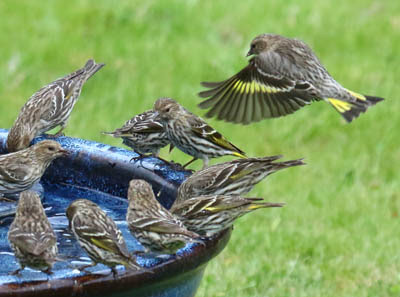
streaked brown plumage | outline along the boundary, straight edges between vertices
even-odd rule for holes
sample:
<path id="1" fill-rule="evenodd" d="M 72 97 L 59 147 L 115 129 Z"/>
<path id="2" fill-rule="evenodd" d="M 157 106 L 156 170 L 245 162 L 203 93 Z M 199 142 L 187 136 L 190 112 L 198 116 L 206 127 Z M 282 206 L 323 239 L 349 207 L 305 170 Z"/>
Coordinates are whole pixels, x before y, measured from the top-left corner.
<path id="1" fill-rule="evenodd" d="M 190 176 L 182 183 L 178 189 L 178 194 L 174 205 L 181 203 L 186 200 L 194 197 L 212 195 L 235 195 L 239 196 L 247 194 L 254 186 L 269 175 L 279 170 L 286 168 L 305 164 L 302 159 L 280 162 L 273 162 L 283 156 L 274 156 L 270 157 L 258 158 L 239 159 L 228 162 L 216 164 L 207 168 L 197 171 Z"/>
<path id="2" fill-rule="evenodd" d="M 127 269 L 138 270 L 142 268 L 136 262 L 135 257 L 129 253 L 124 239 L 121 232 L 118 228 L 113 220 L 95 203 L 85 199 L 79 199 L 72 202 L 66 210 L 66 214 L 69 221 L 69 225 L 79 244 L 87 253 L 93 262 L 92 264 L 79 269 L 81 269 L 101 263 L 110 267 L 115 277 L 117 273 L 114 266 L 118 265 L 124 265 Z"/>
<path id="3" fill-rule="evenodd" d="M 193 160 L 186 164 L 184 167 L 197 159 L 203 159 L 203 168 L 208 167 L 208 159 L 226 155 L 231 155 L 243 158 L 246 158 L 245 153 L 237 147 L 232 144 L 228 140 L 199 117 L 188 111 L 182 106 L 174 100 L 170 98 L 159 98 L 154 105 L 154 109 L 158 114 L 158 119 L 163 123 L 165 131 L 171 143 L 176 147 L 187 154 L 193 156 Z"/>
<path id="4" fill-rule="evenodd" d="M 28 147 L 33 138 L 54 128 L 60 125 L 60 129 L 55 135 L 61 135 L 63 129 L 65 128 L 71 112 L 81 92 L 83 84 L 100 69 L 105 65 L 103 64 L 97 64 L 91 59 L 87 61 L 84 67 L 64 77 L 60 78 L 45 86 L 31 96 L 23 107 L 9 132 L 7 140 L 7 148 L 9 152 L 14 152 Z"/>
<path id="5" fill-rule="evenodd" d="M 169 144 L 169 140 L 164 130 L 162 123 L 161 123 L 155 119 L 156 115 L 153 110 L 150 110 L 133 117 L 129 120 L 121 127 L 112 132 L 102 132 L 117 138 L 122 138 L 124 144 L 131 148 L 136 152 L 141 155 L 149 153 L 154 156 L 158 157 L 160 149 Z"/>
<path id="6" fill-rule="evenodd" d="M 59 143 L 51 140 L 44 140 L 32 146 L 20 151 L 3 155 L 0 155 L 0 197 L 30 189 L 35 182 L 39 181 L 47 168 L 53 160 L 61 156 L 68 154 L 68 151 L 63 149 Z"/>
<path id="7" fill-rule="evenodd" d="M 57 261 L 57 237 L 48 220 L 42 205 L 38 194 L 32 191 L 25 191 L 20 194 L 16 214 L 14 220 L 9 228 L 8 237 L 9 242 L 14 252 L 16 257 L 19 261 L 21 268 L 12 273 L 17 274 L 27 266 L 34 269 L 40 270 L 46 273 L 50 274 L 53 263 Z"/>
<path id="8" fill-rule="evenodd" d="M 141 244 L 147 252 L 149 251 L 162 254 L 175 254 L 177 250 L 183 247 L 190 242 L 202 242 L 198 239 L 199 235 L 186 229 L 180 220 L 178 219 L 162 206 L 156 199 L 150 184 L 143 180 L 131 180 L 128 191 L 129 205 L 126 218 L 129 229 L 131 233 Z"/>
<path id="9" fill-rule="evenodd" d="M 347 90 L 332 78 L 308 45 L 299 40 L 287 38 L 276 34 L 261 34 L 253 39 L 247 56 L 253 56 L 250 60 L 248 65 L 238 73 L 225 81 L 213 83 L 209 82 L 202 83 L 208 90 L 199 93 L 200 97 L 209 98 L 198 105 L 202 108 L 211 108 L 205 116 L 210 117 L 217 116 L 218 119 L 237 123 L 246 124 L 259 121 L 265 118 L 273 118 L 287 115 L 314 101 L 324 100 L 328 102 L 344 117 L 346 121 L 350 122 L 369 107 L 383 100 L 383 98 L 363 95 Z"/>
<path id="10" fill-rule="evenodd" d="M 204 236 L 211 236 L 232 226 L 234 221 L 240 217 L 250 212 L 260 208 L 281 207 L 285 204 L 283 203 L 277 203 L 263 202 L 261 198 L 244 198 L 239 196 L 215 195 L 210 196 L 204 196 L 194 197 L 177 204 L 174 204 L 170 211 L 180 219 L 188 230 L 192 231 Z"/>

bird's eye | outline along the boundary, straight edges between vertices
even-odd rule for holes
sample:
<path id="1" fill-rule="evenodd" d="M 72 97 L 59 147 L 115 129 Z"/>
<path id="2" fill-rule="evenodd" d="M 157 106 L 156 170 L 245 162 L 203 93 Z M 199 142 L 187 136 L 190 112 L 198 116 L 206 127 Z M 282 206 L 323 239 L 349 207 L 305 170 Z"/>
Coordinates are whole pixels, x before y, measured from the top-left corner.
<path id="1" fill-rule="evenodd" d="M 55 151 L 55 148 L 51 146 L 47 148 L 49 149 L 47 150 L 51 151 Z"/>
<path id="2" fill-rule="evenodd" d="M 168 108 L 164 110 L 166 111 L 164 112 L 169 113 L 170 109 L 171 108 Z"/>
<path id="3" fill-rule="evenodd" d="M 257 46 L 255 44 L 251 44 L 251 48 L 253 49 Z"/>

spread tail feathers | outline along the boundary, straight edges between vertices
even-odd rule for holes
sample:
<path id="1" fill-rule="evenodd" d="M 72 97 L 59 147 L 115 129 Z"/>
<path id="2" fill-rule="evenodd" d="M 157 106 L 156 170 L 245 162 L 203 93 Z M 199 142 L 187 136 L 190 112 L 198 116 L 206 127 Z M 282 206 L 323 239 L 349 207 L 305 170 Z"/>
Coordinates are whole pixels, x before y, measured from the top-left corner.
<path id="1" fill-rule="evenodd" d="M 343 116 L 348 123 L 349 123 L 360 115 L 360 113 L 365 112 L 369 107 L 374 105 L 383 100 L 384 98 L 371 96 L 363 95 L 350 91 L 348 91 L 352 96 L 356 98 L 356 101 L 352 102 L 340 100 L 341 99 L 329 98 L 327 99 L 332 106 Z"/>

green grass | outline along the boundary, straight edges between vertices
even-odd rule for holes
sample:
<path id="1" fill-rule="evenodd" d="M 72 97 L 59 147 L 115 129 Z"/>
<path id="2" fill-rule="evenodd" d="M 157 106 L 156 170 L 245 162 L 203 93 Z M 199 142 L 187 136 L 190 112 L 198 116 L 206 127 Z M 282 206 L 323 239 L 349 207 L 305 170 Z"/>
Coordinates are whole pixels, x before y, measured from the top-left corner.
<path id="1" fill-rule="evenodd" d="M 153 1 L 20 1 L 2 0 L 0 4 L 0 105 L 0 127 L 10 127 L 24 102 L 43 85 L 82 66 L 89 57 L 108 64 L 86 84 L 65 131 L 67 135 L 121 146 L 121 142 L 98 133 L 119 127 L 128 118 L 151 107 L 156 98 L 170 95 L 196 114 L 205 114 L 195 106 L 201 100 L 196 96 L 202 80 L 223 80 L 246 65 L 245 53 L 252 38 L 258 33 L 273 32 L 302 39 L 310 44 L 332 75 L 346 87 L 363 93 L 385 97 L 386 101 L 377 105 L 350 125 L 345 124 L 338 114 L 325 103 L 314 104 L 288 117 L 242 126 L 209 120 L 210 124 L 251 156 L 282 154 L 288 159 L 304 157 L 309 165 L 280 172 L 258 185 L 251 193 L 269 200 L 286 202 L 287 206 L 282 209 L 259 211 L 238 221 L 228 247 L 209 265 L 197 296 L 307 296 L 341 297 L 346 296 L 400 296 L 400 238 L 399 217 L 400 205 L 398 168 L 400 163 L 399 127 L 400 91 L 400 2 L 395 0 L 271 1 L 199 1 L 193 0 Z M 190 158 L 176 149 L 170 157 L 165 149 L 161 155 L 182 163 Z M 193 168 L 197 169 L 202 165 L 199 161 Z M 213 163 L 231 159 L 221 158 Z"/>

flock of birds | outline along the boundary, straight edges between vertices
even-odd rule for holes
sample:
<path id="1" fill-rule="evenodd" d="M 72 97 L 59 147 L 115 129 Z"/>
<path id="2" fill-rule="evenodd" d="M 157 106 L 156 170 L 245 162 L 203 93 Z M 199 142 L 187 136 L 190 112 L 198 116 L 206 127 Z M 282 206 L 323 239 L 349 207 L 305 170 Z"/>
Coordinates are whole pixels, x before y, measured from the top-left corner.
<path id="1" fill-rule="evenodd" d="M 131 180 L 127 197 L 129 201 L 126 218 L 130 232 L 144 248 L 144 252 L 153 252 L 159 254 L 173 254 L 190 242 L 203 244 L 205 238 L 231 227 L 236 219 L 245 214 L 260 208 L 280 207 L 284 204 L 264 202 L 262 198 L 243 198 L 257 183 L 278 170 L 304 164 L 301 159 L 282 162 L 277 161 L 281 156 L 251 158 L 203 120 L 170 98 L 160 98 L 155 103 L 153 109 L 135 116 L 114 132 L 104 132 L 120 139 L 142 157 L 148 154 L 158 157 L 160 149 L 169 144 L 171 149 L 175 147 L 194 158 L 183 167 L 198 159 L 203 159 L 203 168 L 190 176 L 179 186 L 176 200 L 171 209 L 167 210 L 158 203 L 150 184 L 143 180 Z M 62 127 L 53 137 L 61 135 L 85 82 L 105 65 L 90 59 L 82 68 L 45 86 L 35 93 L 22 108 L 8 135 L 6 144 L 9 154 L 0 155 L 0 196 L 6 200 L 18 200 L 17 212 L 8 232 L 9 241 L 21 268 L 13 272 L 17 274 L 27 266 L 50 274 L 53 264 L 59 260 L 57 249 L 57 238 L 47 218 L 38 194 L 30 189 L 38 181 L 53 160 L 67 155 L 67 151 L 55 140 L 45 140 L 30 146 L 32 139 L 56 127 Z M 208 98 L 198 106 L 210 109 L 206 115 L 227 121 L 245 124 L 263 119 L 287 115 L 314 101 L 324 100 L 331 104 L 348 122 L 384 98 L 362 95 L 346 89 L 332 78 L 309 47 L 301 41 L 273 34 L 262 34 L 253 39 L 247 56 L 251 56 L 248 66 L 227 80 L 215 83 L 203 83 L 209 90 L 201 92 L 199 96 Z M 109 266 L 115 277 L 117 272 L 114 266 L 123 265 L 128 269 L 138 270 L 143 269 L 136 261 L 136 253 L 129 252 L 121 232 L 111 218 L 94 202 L 84 199 L 73 200 L 66 211 L 69 227 L 77 241 L 90 257 L 93 266 L 99 263 Z M 208 166 L 208 159 L 230 154 L 240 158 L 232 161 Z"/>

